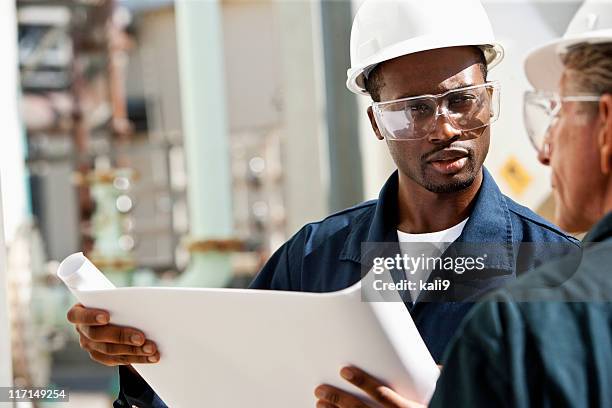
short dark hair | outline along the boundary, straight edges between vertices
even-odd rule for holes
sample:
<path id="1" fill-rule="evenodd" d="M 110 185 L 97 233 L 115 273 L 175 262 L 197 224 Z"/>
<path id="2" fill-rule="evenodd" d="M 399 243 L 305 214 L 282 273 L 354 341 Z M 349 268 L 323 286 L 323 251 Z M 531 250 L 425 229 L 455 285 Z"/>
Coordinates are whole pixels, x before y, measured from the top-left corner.
<path id="1" fill-rule="evenodd" d="M 370 71 L 367 79 L 365 79 L 365 89 L 370 95 L 373 101 L 380 102 L 380 91 L 384 85 L 384 81 L 379 69 L 381 65 L 380 64 Z M 483 51 L 479 48 L 475 47 L 479 52 L 480 59 L 479 66 L 486 82 L 488 74 L 488 69 L 486 59 Z"/>

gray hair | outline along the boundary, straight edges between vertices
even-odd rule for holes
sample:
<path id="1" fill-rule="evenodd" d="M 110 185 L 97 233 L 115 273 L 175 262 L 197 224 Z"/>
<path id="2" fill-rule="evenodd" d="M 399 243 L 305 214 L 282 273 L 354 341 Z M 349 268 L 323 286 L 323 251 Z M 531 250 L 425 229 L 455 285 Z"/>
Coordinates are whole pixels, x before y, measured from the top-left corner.
<path id="1" fill-rule="evenodd" d="M 593 93 L 597 95 L 612 93 L 612 41 L 611 43 L 591 44 L 582 44 L 571 47 L 563 57 L 563 63 L 570 80 L 570 86 L 574 92 Z"/>

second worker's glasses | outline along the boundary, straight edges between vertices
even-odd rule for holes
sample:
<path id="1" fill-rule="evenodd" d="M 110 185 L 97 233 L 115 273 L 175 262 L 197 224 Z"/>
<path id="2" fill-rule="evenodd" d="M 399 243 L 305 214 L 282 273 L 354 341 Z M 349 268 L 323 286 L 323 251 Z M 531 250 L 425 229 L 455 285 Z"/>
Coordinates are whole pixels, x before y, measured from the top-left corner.
<path id="1" fill-rule="evenodd" d="M 550 133 L 560 116 L 563 103 L 569 102 L 595 103 L 600 101 L 601 95 L 588 94 L 559 96 L 559 94 L 552 92 L 534 90 L 525 92 L 524 96 L 523 115 L 525 126 L 530 140 L 537 151 L 547 154 L 550 147 L 549 141 Z"/>
<path id="2" fill-rule="evenodd" d="M 468 132 L 483 128 L 496 121 L 499 117 L 500 97 L 500 87 L 498 82 L 488 82 L 484 84 L 454 89 L 438 95 L 425 95 L 405 98 L 389 101 L 371 103 L 376 123 L 383 137 L 392 140 L 413 140 L 425 138 L 436 130 L 441 115 L 455 129 L 462 132 Z"/>

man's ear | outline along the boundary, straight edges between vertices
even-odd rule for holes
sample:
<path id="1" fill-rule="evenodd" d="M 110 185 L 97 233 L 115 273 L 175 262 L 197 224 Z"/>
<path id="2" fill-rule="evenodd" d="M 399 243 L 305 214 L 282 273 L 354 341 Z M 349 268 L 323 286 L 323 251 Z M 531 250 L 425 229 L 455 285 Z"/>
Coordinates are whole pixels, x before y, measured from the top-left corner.
<path id="1" fill-rule="evenodd" d="M 367 110 L 367 112 L 372 128 L 375 133 L 376 137 L 380 140 L 383 140 L 384 138 L 381 133 L 376 122 L 374 115 L 373 110 L 371 106 L 369 106 Z"/>
<path id="2" fill-rule="evenodd" d="M 601 127 L 598 137 L 598 143 L 600 151 L 600 164 L 601 170 L 604 175 L 609 175 L 612 171 L 612 94 L 604 94 L 599 103 L 599 116 Z"/>

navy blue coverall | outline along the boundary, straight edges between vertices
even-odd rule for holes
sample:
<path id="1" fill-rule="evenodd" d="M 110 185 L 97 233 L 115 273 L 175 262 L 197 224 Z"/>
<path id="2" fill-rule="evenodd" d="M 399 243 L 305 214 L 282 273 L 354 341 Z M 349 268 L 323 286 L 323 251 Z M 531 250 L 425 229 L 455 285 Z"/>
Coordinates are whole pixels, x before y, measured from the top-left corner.
<path id="1" fill-rule="evenodd" d="M 362 272 L 361 261 L 362 242 L 397 242 L 398 192 L 398 173 L 394 172 L 382 189 L 377 200 L 368 201 L 329 216 L 321 221 L 307 224 L 275 252 L 251 284 L 250 288 L 312 292 L 329 292 L 344 289 L 360 280 Z M 456 242 L 502 244 L 517 248 L 516 243 L 550 243 L 539 250 L 532 246 L 523 251 L 498 251 L 487 262 L 495 268 L 487 270 L 489 274 L 469 282 L 476 295 L 482 295 L 503 285 L 517 276 L 555 257 L 562 255 L 570 250 L 580 250 L 579 242 L 531 211 L 502 194 L 491 175 L 483 168 L 483 181 L 468 221 Z M 418 302 L 406 305 L 423 339 L 436 362 L 440 362 L 445 348 L 474 302 Z M 124 367 L 120 367 L 120 393 L 113 407 L 146 407 L 161 408 L 166 406 L 145 381 L 133 374 Z"/>

